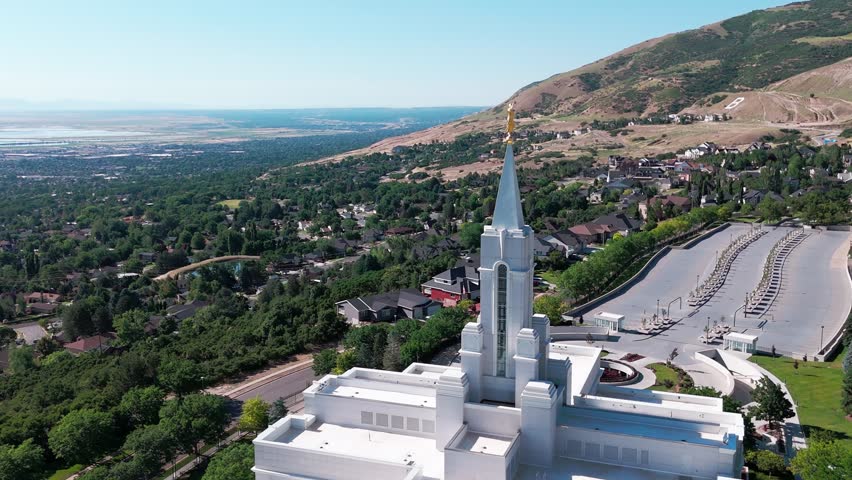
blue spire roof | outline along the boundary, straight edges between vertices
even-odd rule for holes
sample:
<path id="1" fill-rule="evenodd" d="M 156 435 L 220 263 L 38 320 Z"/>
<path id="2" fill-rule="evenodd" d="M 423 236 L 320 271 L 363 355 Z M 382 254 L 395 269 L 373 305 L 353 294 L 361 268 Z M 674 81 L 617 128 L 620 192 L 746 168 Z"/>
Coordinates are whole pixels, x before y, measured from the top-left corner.
<path id="1" fill-rule="evenodd" d="M 496 228 L 515 229 L 522 229 L 524 225 L 524 221 L 517 177 L 515 169 L 514 158 L 512 144 L 508 144 L 505 156 L 493 218 L 492 222 L 492 226 Z"/>

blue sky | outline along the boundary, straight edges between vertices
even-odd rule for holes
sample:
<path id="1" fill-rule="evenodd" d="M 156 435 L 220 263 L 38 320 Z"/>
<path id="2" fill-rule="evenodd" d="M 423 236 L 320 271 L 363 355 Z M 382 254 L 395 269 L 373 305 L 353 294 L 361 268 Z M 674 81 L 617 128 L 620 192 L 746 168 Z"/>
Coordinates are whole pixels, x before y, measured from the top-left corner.
<path id="1" fill-rule="evenodd" d="M 523 85 L 582 65 L 649 38 L 696 27 L 782 2 L 758 0 L 675 1 L 671 0 L 615 1 L 406 1 L 214 1 L 77 1 L 0 0 L 0 98 L 37 102 L 72 100 L 95 106 L 176 106 L 222 108 L 267 108 L 397 106 L 496 105 Z"/>

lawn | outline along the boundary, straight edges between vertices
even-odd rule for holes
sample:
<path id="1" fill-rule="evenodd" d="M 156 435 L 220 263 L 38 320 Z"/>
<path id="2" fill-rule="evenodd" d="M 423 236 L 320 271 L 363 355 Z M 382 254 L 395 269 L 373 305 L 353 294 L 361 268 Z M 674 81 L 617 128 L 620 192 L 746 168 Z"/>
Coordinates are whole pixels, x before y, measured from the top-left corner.
<path id="1" fill-rule="evenodd" d="M 55 471 L 47 480 L 64 480 L 68 478 L 72 475 L 78 472 L 84 468 L 84 466 L 80 464 L 76 464 L 65 469 Z"/>
<path id="2" fill-rule="evenodd" d="M 841 364 L 845 351 L 839 353 L 833 362 L 799 362 L 799 370 L 793 369 L 793 359 L 784 357 L 752 356 L 750 360 L 771 372 L 785 383 L 796 403 L 801 422 L 806 427 L 813 426 L 840 433 L 843 442 L 852 445 L 852 421 L 846 420 L 840 404 L 842 379 Z"/>
<path id="3" fill-rule="evenodd" d="M 225 206 L 231 210 L 235 210 L 238 209 L 240 202 L 244 201 L 244 199 L 231 199 L 227 200 L 224 200 L 216 203 L 219 205 Z"/>
<path id="4" fill-rule="evenodd" d="M 674 391 L 674 387 L 670 388 L 664 385 L 665 380 L 671 380 L 675 386 L 678 382 L 678 376 L 676 371 L 663 363 L 653 363 L 646 366 L 656 373 L 656 384 L 649 389 L 653 390 L 662 391 L 667 391 L 671 392 Z"/>
<path id="5" fill-rule="evenodd" d="M 542 279 L 551 284 L 555 286 L 556 285 L 561 274 L 561 272 L 551 270 L 547 270 L 538 274 Z"/>

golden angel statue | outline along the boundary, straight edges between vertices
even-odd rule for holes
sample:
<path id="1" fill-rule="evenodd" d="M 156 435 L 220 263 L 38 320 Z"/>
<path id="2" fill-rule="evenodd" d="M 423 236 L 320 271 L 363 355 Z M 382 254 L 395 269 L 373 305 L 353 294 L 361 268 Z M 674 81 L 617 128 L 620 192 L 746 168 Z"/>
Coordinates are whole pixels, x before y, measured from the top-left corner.
<path id="1" fill-rule="evenodd" d="M 505 142 L 510 144 L 513 143 L 512 135 L 515 127 L 515 112 L 513 106 L 513 104 L 509 104 L 507 111 L 507 134 Z"/>

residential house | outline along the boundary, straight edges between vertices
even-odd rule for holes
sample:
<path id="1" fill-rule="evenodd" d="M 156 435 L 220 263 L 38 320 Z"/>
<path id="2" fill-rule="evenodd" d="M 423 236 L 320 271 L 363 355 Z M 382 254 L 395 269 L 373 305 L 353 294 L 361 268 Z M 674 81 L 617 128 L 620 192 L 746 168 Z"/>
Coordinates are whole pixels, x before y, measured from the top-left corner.
<path id="1" fill-rule="evenodd" d="M 478 268 L 471 266 L 457 266 L 436 275 L 431 279 L 421 285 L 421 290 L 423 294 L 435 301 L 440 302 L 445 306 L 454 306 L 458 301 L 466 299 L 477 301 L 480 295 L 479 286 L 479 277 Z"/>
<path id="2" fill-rule="evenodd" d="M 167 316 L 171 317 L 178 321 L 182 321 L 195 315 L 197 311 L 210 305 L 209 302 L 198 300 L 195 300 L 179 305 L 173 305 L 167 308 L 166 311 Z"/>
<path id="3" fill-rule="evenodd" d="M 62 299 L 61 295 L 53 293 L 43 292 L 32 292 L 24 297 L 26 305 L 27 304 L 45 303 L 52 304 L 58 304 Z"/>
<path id="4" fill-rule="evenodd" d="M 405 289 L 376 295 L 355 298 L 342 301 L 336 303 L 338 312 L 351 324 L 356 325 L 363 322 L 391 322 L 401 318 L 418 319 L 424 319 L 440 310 L 440 304 L 429 298 L 424 296 L 418 291 L 414 289 Z"/>
<path id="5" fill-rule="evenodd" d="M 543 240 L 561 252 L 567 257 L 573 254 L 577 254 L 583 251 L 585 244 L 581 237 L 569 230 L 562 230 L 542 237 Z"/>
<path id="6" fill-rule="evenodd" d="M 665 212 L 670 209 L 674 212 L 681 213 L 685 213 L 692 209 L 692 200 L 687 197 L 670 195 L 666 196 L 658 196 L 652 197 L 646 201 L 639 203 L 638 208 L 642 220 L 647 220 L 649 207 L 659 207 L 661 211 L 657 212 L 657 219 L 666 218 Z"/>
<path id="7" fill-rule="evenodd" d="M 579 238 L 586 245 L 594 243 L 601 244 L 605 243 L 611 236 L 612 232 L 608 226 L 591 223 L 583 223 L 585 224 L 576 225 L 569 228 L 568 231 Z"/>
<path id="8" fill-rule="evenodd" d="M 642 225 L 641 221 L 634 219 L 623 213 L 619 213 L 602 216 L 597 218 L 590 223 L 607 226 L 612 233 L 619 233 L 623 236 L 626 236 L 633 232 L 638 231 Z"/>
<path id="9" fill-rule="evenodd" d="M 115 337 L 112 333 L 106 333 L 84 338 L 65 344 L 64 347 L 67 351 L 75 355 L 94 351 L 107 352 L 112 350 L 111 344 Z"/>
<path id="10" fill-rule="evenodd" d="M 773 192 L 769 191 L 751 190 L 743 194 L 742 199 L 742 204 L 748 204 L 752 206 L 756 206 L 762 202 L 767 197 L 775 201 L 783 201 L 783 197 Z"/>

